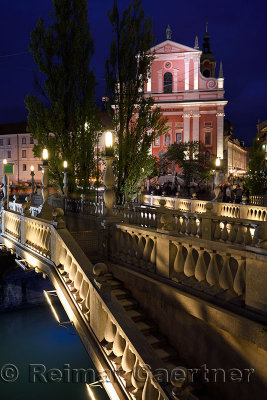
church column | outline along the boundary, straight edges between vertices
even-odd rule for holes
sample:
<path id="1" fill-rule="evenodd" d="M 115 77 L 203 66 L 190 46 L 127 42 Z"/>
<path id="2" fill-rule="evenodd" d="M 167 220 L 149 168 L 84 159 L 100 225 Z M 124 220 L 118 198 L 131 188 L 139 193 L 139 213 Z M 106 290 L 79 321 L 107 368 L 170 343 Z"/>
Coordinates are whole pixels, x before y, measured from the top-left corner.
<path id="1" fill-rule="evenodd" d="M 178 90 L 178 71 L 177 69 L 173 69 L 173 92 L 177 92 Z"/>
<path id="2" fill-rule="evenodd" d="M 185 59 L 185 91 L 188 90 L 189 90 L 189 60 L 187 59 Z"/>
<path id="3" fill-rule="evenodd" d="M 198 81 L 199 65 L 199 58 L 194 58 L 194 90 L 198 90 Z"/>
<path id="4" fill-rule="evenodd" d="M 162 70 L 158 70 L 160 71 L 157 71 L 158 75 L 158 92 L 163 92 L 163 83 Z"/>
<path id="5" fill-rule="evenodd" d="M 217 120 L 217 157 L 223 159 L 223 136 L 224 122 L 224 118 L 225 114 L 223 112 L 219 112 L 216 114 Z"/>
<path id="6" fill-rule="evenodd" d="M 200 114 L 194 114 L 193 117 L 193 141 L 199 141 L 199 122 Z"/>
<path id="7" fill-rule="evenodd" d="M 190 114 L 185 114 L 187 113 L 183 114 L 184 122 L 184 142 L 188 142 L 190 139 Z"/>

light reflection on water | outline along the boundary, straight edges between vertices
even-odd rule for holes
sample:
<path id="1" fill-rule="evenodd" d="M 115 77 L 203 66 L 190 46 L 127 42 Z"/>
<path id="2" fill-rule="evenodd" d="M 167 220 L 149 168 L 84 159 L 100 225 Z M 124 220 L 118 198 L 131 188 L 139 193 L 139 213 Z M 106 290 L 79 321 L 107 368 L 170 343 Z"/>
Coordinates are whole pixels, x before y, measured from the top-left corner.
<path id="1" fill-rule="evenodd" d="M 29 383 L 29 364 L 44 364 L 47 370 L 53 368 L 57 368 L 62 371 L 64 377 L 64 364 L 70 364 L 65 369 L 83 368 L 85 369 L 94 368 L 92 363 L 83 346 L 78 336 L 70 335 L 67 330 L 58 326 L 55 321 L 48 306 L 42 306 L 29 309 L 9 312 L 0 314 L 0 371 L 4 364 L 12 364 L 16 365 L 19 371 L 19 377 L 15 382 L 9 383 L 4 382 L 0 375 L 0 400 L 30 400 L 34 399 L 41 400 L 88 400 L 86 385 L 83 383 L 71 383 L 57 382 L 43 383 L 39 382 L 33 383 Z M 109 400 L 103 389 L 94 389 L 96 400 Z M 93 380 L 93 373 L 90 374 Z"/>

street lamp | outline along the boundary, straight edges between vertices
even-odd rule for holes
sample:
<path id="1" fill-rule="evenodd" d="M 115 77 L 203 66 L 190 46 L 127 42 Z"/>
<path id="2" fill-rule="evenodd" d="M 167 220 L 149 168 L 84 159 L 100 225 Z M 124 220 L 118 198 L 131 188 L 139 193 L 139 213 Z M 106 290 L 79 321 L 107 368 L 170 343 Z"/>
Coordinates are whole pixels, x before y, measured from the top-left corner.
<path id="1" fill-rule="evenodd" d="M 114 160 L 113 142 L 113 138 L 112 133 L 113 132 L 107 131 L 105 135 L 105 151 L 104 156 L 106 163 L 106 168 L 103 181 L 106 188 L 104 192 L 104 201 L 106 209 L 105 216 L 105 217 L 109 217 L 113 216 L 113 208 L 115 201 L 115 194 L 113 188 L 115 181 L 113 172 L 112 168 L 112 164 Z"/>
<path id="2" fill-rule="evenodd" d="M 7 210 L 9 207 L 9 174 L 8 176 L 5 172 L 4 174 L 4 168 L 7 163 L 7 160 L 5 159 L 3 159 L 3 190 L 4 198 L 3 196 L 4 203 L 6 199 L 6 204 Z"/>
<path id="3" fill-rule="evenodd" d="M 31 174 L 30 172 L 31 176 L 31 180 L 32 192 L 32 197 L 34 194 L 35 182 L 34 178 L 35 174 L 34 171 L 34 167 L 32 164 L 30 168 L 31 170 Z"/>
<path id="4" fill-rule="evenodd" d="M 221 159 L 217 157 L 215 163 L 215 174 L 214 187 L 215 196 L 216 196 L 214 200 L 217 200 L 220 192 L 220 186 L 219 188 L 220 180 L 220 175 Z"/>
<path id="5" fill-rule="evenodd" d="M 68 189 L 67 182 L 68 184 L 67 175 L 67 168 L 68 164 L 67 161 L 64 161 L 63 164 L 63 169 L 64 167 L 63 174 L 63 189 L 64 197 L 66 198 L 68 194 Z"/>
<path id="6" fill-rule="evenodd" d="M 49 219 L 52 217 L 51 207 L 48 205 L 47 201 L 49 193 L 48 187 L 48 150 L 45 148 L 42 153 L 42 157 L 43 161 L 42 168 L 43 172 L 42 181 L 43 188 L 42 186 L 42 196 L 43 200 L 42 209 L 42 218 Z"/>

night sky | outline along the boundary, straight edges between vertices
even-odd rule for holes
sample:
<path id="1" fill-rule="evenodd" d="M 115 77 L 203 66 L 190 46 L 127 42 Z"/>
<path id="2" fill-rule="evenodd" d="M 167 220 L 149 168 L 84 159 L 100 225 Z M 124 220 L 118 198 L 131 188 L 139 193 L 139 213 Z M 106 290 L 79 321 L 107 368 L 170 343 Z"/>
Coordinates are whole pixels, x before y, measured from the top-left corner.
<path id="1" fill-rule="evenodd" d="M 158 44 L 166 39 L 165 29 L 169 23 L 173 32 L 171 40 L 193 47 L 195 35 L 198 35 L 200 45 L 202 49 L 202 39 L 205 32 L 205 22 L 208 21 L 208 29 L 211 36 L 211 48 L 217 61 L 217 75 L 220 61 L 222 59 L 225 79 L 225 97 L 229 102 L 225 109 L 226 116 L 236 127 L 236 136 L 249 145 L 252 138 L 256 133 L 256 124 L 258 119 L 265 120 L 267 116 L 266 98 L 267 94 L 267 53 L 266 49 L 267 33 L 266 15 L 267 11 L 267 2 L 263 0 L 250 1 L 246 0 L 203 1 L 197 0 L 186 1 L 172 0 L 167 1 L 143 0 L 146 15 L 152 17 L 154 33 Z M 0 0 L 1 19 L 0 28 L 0 123 L 6 123 L 26 120 L 27 112 L 24 103 L 25 96 L 29 93 L 34 93 L 33 84 L 33 71 L 36 67 L 28 50 L 30 34 L 35 26 L 40 15 L 46 19 L 52 8 L 52 0 Z M 109 54 L 109 45 L 111 37 L 111 30 L 106 11 L 112 6 L 113 0 L 88 0 L 89 12 L 89 20 L 95 44 L 95 54 L 92 60 L 92 64 L 98 84 L 96 95 L 99 103 L 104 91 L 105 86 L 104 73 L 104 63 Z M 119 5 L 123 10 L 128 4 L 129 0 L 118 0 Z"/>

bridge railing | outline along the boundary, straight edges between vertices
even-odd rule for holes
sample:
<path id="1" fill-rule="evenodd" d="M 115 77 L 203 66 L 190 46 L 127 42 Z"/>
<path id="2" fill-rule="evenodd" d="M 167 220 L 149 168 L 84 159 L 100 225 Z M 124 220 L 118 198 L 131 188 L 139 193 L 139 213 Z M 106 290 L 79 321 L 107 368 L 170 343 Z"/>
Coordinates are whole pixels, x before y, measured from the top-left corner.
<path id="1" fill-rule="evenodd" d="M 250 219 L 260 221 L 267 221 L 267 207 L 265 207 L 261 204 L 258 204 L 255 199 L 251 205 L 238 204 L 230 203 L 226 203 L 214 202 L 214 211 L 218 216 L 220 215 L 226 217 L 246 219 Z M 186 212 L 204 213 L 206 204 L 210 202 L 202 200 L 187 199 L 168 197 L 149 195 L 143 195 L 143 204 L 145 205 L 158 207 L 160 204 L 160 200 L 164 199 L 166 202 L 166 207 L 170 209 Z"/>
<path id="2" fill-rule="evenodd" d="M 2 210 L 2 237 L 8 240 L 10 246 L 22 246 L 30 251 L 33 256 L 36 254 L 43 259 L 48 259 L 50 267 L 52 261 L 58 276 L 83 319 L 95 336 L 103 354 L 121 386 L 129 399 L 136 398 L 151 400 L 161 400 L 174 399 L 171 393 L 172 387 L 169 381 L 163 384 L 157 381 L 155 376 L 162 367 L 162 362 L 155 353 L 135 324 L 130 318 L 111 291 L 111 287 L 108 283 L 108 275 L 104 264 L 96 264 L 93 275 L 93 266 L 82 252 L 67 230 L 63 228 L 58 230 L 47 221 L 31 217 L 26 217 L 14 212 Z"/>
<path id="3" fill-rule="evenodd" d="M 112 233 L 111 259 L 115 262 L 126 265 L 130 268 L 136 268 L 141 272 L 154 274 L 179 283 L 181 289 L 190 287 L 197 293 L 202 293 L 219 298 L 226 302 L 233 301 L 237 304 L 251 306 L 267 313 L 266 302 L 266 294 L 262 286 L 262 280 L 266 279 L 267 268 L 267 251 L 262 248 L 255 248 L 248 246 L 241 248 L 230 243 L 215 241 L 208 241 L 196 236 L 180 236 L 163 230 L 159 231 L 141 227 L 118 223 Z"/>

